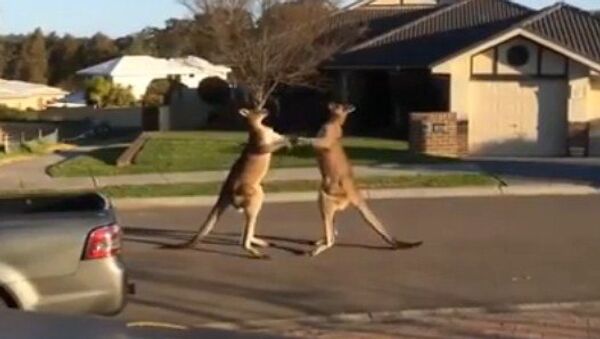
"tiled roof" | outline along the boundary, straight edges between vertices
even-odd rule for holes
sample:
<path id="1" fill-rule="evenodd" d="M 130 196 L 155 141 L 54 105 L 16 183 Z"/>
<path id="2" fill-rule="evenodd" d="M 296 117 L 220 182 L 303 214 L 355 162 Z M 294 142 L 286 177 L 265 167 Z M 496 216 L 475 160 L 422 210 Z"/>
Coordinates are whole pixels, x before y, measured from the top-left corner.
<path id="1" fill-rule="evenodd" d="M 594 61 L 600 63 L 600 20 L 588 12 L 563 3 L 560 3 L 539 12 L 539 14 L 527 20 L 520 25 L 523 29 Z"/>
<path id="2" fill-rule="evenodd" d="M 335 28 L 354 24 L 365 25 L 366 30 L 358 40 L 361 42 L 368 40 L 413 21 L 433 12 L 437 8 L 430 6 L 412 6 L 407 8 L 389 7 L 365 8 L 361 8 L 345 11 L 338 14 L 333 18 L 333 27 Z"/>
<path id="3" fill-rule="evenodd" d="M 497 33 L 532 15 L 532 11 L 525 7 L 503 0 L 464 0 L 448 6 L 440 6 L 430 13 L 379 36 L 359 44 L 337 57 L 330 65 L 336 66 L 355 65 L 379 67 L 423 67 Z"/>
<path id="4" fill-rule="evenodd" d="M 447 6 L 439 6 L 422 11 L 420 16 L 394 22 L 392 15 L 379 18 L 370 23 L 370 27 L 379 27 L 369 37 L 340 55 L 327 66 L 334 67 L 355 66 L 388 68 L 389 67 L 426 67 L 436 62 L 510 29 L 520 28 L 600 64 L 600 19 L 597 13 L 590 13 L 564 3 L 560 3 L 537 12 L 505 0 L 463 0 Z"/>

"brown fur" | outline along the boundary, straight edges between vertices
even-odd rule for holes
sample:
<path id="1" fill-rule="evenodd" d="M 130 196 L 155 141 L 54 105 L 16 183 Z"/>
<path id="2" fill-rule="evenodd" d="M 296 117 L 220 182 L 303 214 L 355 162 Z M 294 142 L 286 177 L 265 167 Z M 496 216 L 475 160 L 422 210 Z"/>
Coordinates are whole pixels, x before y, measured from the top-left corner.
<path id="1" fill-rule="evenodd" d="M 354 107 L 348 105 L 330 104 L 330 119 L 322 128 L 317 137 L 313 139 L 300 138 L 299 143 L 312 144 L 317 154 L 317 158 L 322 176 L 322 181 L 319 196 L 319 205 L 323 221 L 324 236 L 322 241 L 317 242 L 317 247 L 311 254 L 315 256 L 332 247 L 335 240 L 334 228 L 335 216 L 337 212 L 344 210 L 350 205 L 357 207 L 364 219 L 378 235 L 395 248 L 407 248 L 419 246 L 423 242 L 408 243 L 399 241 L 392 237 L 370 209 L 355 183 L 352 167 L 341 142 L 343 135 L 343 126 L 349 113 L 353 111 Z"/>
<path id="2" fill-rule="evenodd" d="M 283 147 L 291 147 L 290 141 L 284 136 L 280 135 L 262 123 L 267 115 L 266 111 L 257 111 L 241 110 L 240 113 L 247 119 L 249 131 L 249 139 L 242 153 L 231 169 L 222 187 L 217 202 L 209 214 L 206 220 L 193 238 L 180 247 L 192 247 L 196 245 L 211 232 L 221 216 L 230 205 L 244 213 L 246 220 L 242 241 L 243 248 L 256 258 L 266 257 L 252 246 L 254 245 L 265 247 L 269 245 L 266 241 L 259 239 L 255 236 L 257 218 L 261 210 L 264 199 L 264 193 L 261 183 L 269 170 L 272 154 Z"/>

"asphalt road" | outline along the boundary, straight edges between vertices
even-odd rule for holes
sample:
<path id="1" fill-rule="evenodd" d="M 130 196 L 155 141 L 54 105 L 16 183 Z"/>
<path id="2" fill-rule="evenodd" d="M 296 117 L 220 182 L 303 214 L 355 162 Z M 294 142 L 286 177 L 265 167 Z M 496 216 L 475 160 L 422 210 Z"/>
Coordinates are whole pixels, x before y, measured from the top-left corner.
<path id="1" fill-rule="evenodd" d="M 365 226 L 356 212 L 350 210 L 338 218 L 339 231 L 338 246 L 314 259 L 297 254 L 312 248 L 307 243 L 320 237 L 320 224 L 315 203 L 269 204 L 260 217 L 259 233 L 272 240 L 275 247 L 264 250 L 273 257 L 267 261 L 249 259 L 237 244 L 242 222 L 242 216 L 232 211 L 226 214 L 210 239 L 195 250 L 163 250 L 160 245 L 186 240 L 206 215 L 207 208 L 173 208 L 120 212 L 120 222 L 126 228 L 125 258 L 137 287 L 137 294 L 120 317 L 129 320 L 151 320 L 196 325 L 212 322 L 280 318 L 348 312 L 379 311 L 456 306 L 498 306 L 515 303 L 600 300 L 600 198 L 596 196 L 576 197 L 513 197 L 395 200 L 372 201 L 371 205 L 391 231 L 401 239 L 426 241 L 421 248 L 403 251 L 388 251 L 377 236 Z"/>

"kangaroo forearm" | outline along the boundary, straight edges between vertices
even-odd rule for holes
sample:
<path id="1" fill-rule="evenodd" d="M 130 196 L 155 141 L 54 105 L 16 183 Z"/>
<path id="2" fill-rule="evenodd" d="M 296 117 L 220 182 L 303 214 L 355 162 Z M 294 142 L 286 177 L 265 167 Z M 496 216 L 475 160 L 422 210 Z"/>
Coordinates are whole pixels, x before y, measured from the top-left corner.
<path id="1" fill-rule="evenodd" d="M 278 151 L 283 148 L 289 147 L 290 143 L 286 140 L 281 140 L 283 141 L 278 141 L 270 144 L 264 145 L 262 145 L 258 147 L 258 151 L 261 153 L 273 153 Z"/>
<path id="2" fill-rule="evenodd" d="M 300 138 L 299 140 L 299 144 L 304 145 L 309 145 L 315 148 L 322 149 L 326 149 L 330 148 L 331 144 L 328 139 L 320 138 Z"/>

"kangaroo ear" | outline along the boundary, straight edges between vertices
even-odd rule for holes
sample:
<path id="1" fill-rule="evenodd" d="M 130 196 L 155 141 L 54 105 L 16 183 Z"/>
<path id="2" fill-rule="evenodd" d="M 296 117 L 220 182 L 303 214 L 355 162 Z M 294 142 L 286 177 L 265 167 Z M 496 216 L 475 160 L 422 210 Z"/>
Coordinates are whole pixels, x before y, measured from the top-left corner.
<path id="1" fill-rule="evenodd" d="M 239 110 L 239 114 L 243 116 L 243 117 L 247 117 L 250 113 L 251 112 L 247 109 L 244 108 Z"/>
<path id="2" fill-rule="evenodd" d="M 337 104 L 333 102 L 330 102 L 328 105 L 328 109 L 331 111 L 333 111 L 337 108 Z"/>
<path id="3" fill-rule="evenodd" d="M 357 108 L 353 105 L 347 105 L 346 110 L 348 114 L 349 112 L 349 114 L 354 112 L 356 109 Z"/>

